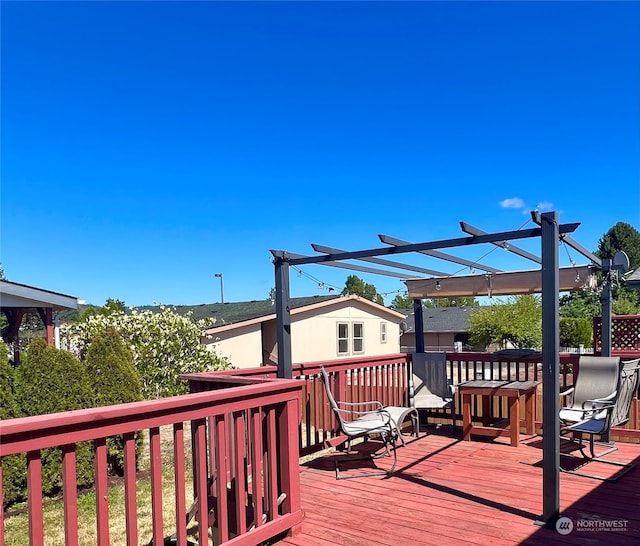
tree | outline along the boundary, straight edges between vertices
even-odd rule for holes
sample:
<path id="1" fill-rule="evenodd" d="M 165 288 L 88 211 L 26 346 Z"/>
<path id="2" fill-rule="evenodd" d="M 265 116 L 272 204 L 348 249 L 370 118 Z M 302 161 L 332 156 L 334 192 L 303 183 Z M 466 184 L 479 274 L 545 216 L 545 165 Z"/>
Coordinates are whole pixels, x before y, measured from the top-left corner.
<path id="1" fill-rule="evenodd" d="M 617 251 L 624 251 L 628 256 L 631 270 L 637 269 L 640 265 L 640 232 L 628 223 L 622 222 L 618 222 L 599 240 L 596 255 L 602 259 L 612 259 Z"/>
<path id="2" fill-rule="evenodd" d="M 148 310 L 125 313 L 119 310 L 107 315 L 99 314 L 91 315 L 81 322 L 63 325 L 61 328 L 70 341 L 70 345 L 83 360 L 87 349 L 94 337 L 108 329 L 115 329 L 132 352 L 135 366 L 141 378 L 143 396 L 148 399 L 182 394 L 188 392 L 187 383 L 180 379 L 181 374 L 206 371 L 213 371 L 229 368 L 231 363 L 207 349 L 201 342 L 204 328 L 211 324 L 191 319 L 191 315 L 180 315 L 172 308 L 161 306 L 159 312 Z"/>
<path id="3" fill-rule="evenodd" d="M 391 303 L 391 307 L 398 309 L 413 309 L 413 299 L 408 296 L 409 295 L 404 296 L 400 294 L 397 294 Z"/>
<path id="4" fill-rule="evenodd" d="M 521 295 L 510 299 L 508 303 L 494 304 L 488 307 L 480 307 L 469 315 L 469 332 L 472 343 L 485 347 L 492 344 L 503 346 L 508 342 L 517 348 L 527 348 L 540 347 L 542 340 L 542 311 L 539 297 L 532 295 Z"/>
<path id="5" fill-rule="evenodd" d="M 93 399 L 91 384 L 83 366 L 76 356 L 68 352 L 48 346 L 43 338 L 38 337 L 32 340 L 26 350 L 20 364 L 15 371 L 15 395 L 22 415 L 31 416 L 63 412 L 92 407 Z M 62 454 L 59 448 L 48 448 L 41 451 L 43 492 L 47 494 L 58 492 L 62 484 Z M 90 443 L 80 442 L 77 447 L 76 456 L 76 481 L 79 486 L 90 485 L 93 480 L 93 451 Z"/>
<path id="6" fill-rule="evenodd" d="M 378 293 L 376 288 L 374 285 L 366 283 L 360 278 L 355 275 L 351 275 L 346 278 L 345 287 L 341 294 L 344 295 L 351 295 L 349 294 L 357 295 L 374 302 L 383 305 L 384 301 L 383 297 Z"/>
<path id="7" fill-rule="evenodd" d="M 3 508 L 27 498 L 26 463 L 26 453 L 3 457 L 2 465 Z M 20 417 L 19 405 L 15 397 L 14 376 L 15 372 L 8 359 L 8 346 L 0 340 L 0 394 L 0 421 Z"/>
<path id="8" fill-rule="evenodd" d="M 598 250 L 594 252 L 600 259 L 612 259 L 617 251 L 621 250 L 625 252 L 629 259 L 631 271 L 640 267 L 640 232 L 628 223 L 618 222 L 598 241 Z M 601 316 L 602 310 L 600 298 L 601 294 L 600 290 L 583 290 L 570 293 L 560 298 L 560 314 L 564 317 L 583 318 L 591 320 L 597 316 Z M 637 314 L 640 310 L 640 292 L 628 289 L 623 281 L 618 276 L 618 281 L 613 284 L 613 293 L 612 314 Z"/>
<path id="9" fill-rule="evenodd" d="M 97 334 L 92 340 L 88 347 L 84 363 L 87 374 L 91 377 L 94 391 L 94 399 L 93 406 L 98 407 L 139 401 L 143 400 L 142 387 L 138 373 L 133 363 L 133 354 L 125 345 L 117 331 L 113 329 L 107 329 L 102 333 Z M 107 451 L 108 463 L 112 473 L 122 475 L 124 471 L 124 441 L 121 435 L 107 438 Z M 143 444 L 143 435 L 139 430 L 136 434 L 136 446 L 139 455 Z"/>
<path id="10" fill-rule="evenodd" d="M 4 270 L 1 261 L 0 263 L 0 280 L 6 280 L 6 278 Z"/>

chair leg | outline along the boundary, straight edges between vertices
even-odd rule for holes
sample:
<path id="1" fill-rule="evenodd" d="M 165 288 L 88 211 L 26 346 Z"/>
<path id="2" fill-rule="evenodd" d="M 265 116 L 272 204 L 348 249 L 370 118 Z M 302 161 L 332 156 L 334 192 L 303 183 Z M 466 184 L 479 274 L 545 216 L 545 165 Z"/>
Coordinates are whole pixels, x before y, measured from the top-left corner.
<path id="1" fill-rule="evenodd" d="M 585 453 L 585 448 L 582 437 L 579 438 L 579 448 L 583 461 L 576 469 L 572 470 L 565 469 L 560 464 L 560 471 L 562 472 L 603 481 L 615 482 L 627 473 L 636 467 L 636 463 L 625 463 L 618 461 L 604 460 L 602 456 L 613 451 L 617 450 L 617 447 L 612 448 L 597 456 L 595 455 L 594 438 L 592 434 L 589 441 L 589 454 Z M 589 474 L 582 472 L 578 472 L 578 470 L 591 462 L 597 462 L 617 466 L 625 469 L 612 477 L 604 477 L 593 474 Z M 575 439 L 570 439 L 570 441 L 575 441 Z"/>
<path id="2" fill-rule="evenodd" d="M 383 435 L 384 451 L 381 450 L 369 456 L 363 457 L 351 457 L 345 460 L 350 461 L 373 460 L 386 456 L 390 456 L 389 442 L 392 446 L 393 456 L 394 459 L 391 468 L 388 470 L 379 470 L 368 472 L 362 472 L 357 474 L 347 475 L 340 474 L 339 462 L 337 458 L 334 460 L 336 479 L 339 480 L 351 479 L 365 477 L 383 476 L 385 475 L 390 476 L 393 472 L 397 464 L 397 448 L 395 436 L 392 431 Z"/>

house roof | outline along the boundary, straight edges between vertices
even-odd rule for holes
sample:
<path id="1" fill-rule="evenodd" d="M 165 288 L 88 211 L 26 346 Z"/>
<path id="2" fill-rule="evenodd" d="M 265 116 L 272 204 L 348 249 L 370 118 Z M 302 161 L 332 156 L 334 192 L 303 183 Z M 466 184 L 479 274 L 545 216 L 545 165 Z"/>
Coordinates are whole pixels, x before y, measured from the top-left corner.
<path id="1" fill-rule="evenodd" d="M 640 290 L 640 268 L 638 268 L 629 275 L 626 279 L 626 284 L 627 288 L 631 289 Z"/>
<path id="2" fill-rule="evenodd" d="M 76 297 L 52 291 L 6 280 L 0 280 L 0 307 L 4 309 L 12 308 L 29 309 L 45 308 L 50 307 L 54 310 L 74 309 L 78 309 L 78 300 Z"/>
<path id="3" fill-rule="evenodd" d="M 176 312 L 185 314 L 191 311 L 194 319 L 212 319 L 211 326 L 206 330 L 210 332 L 232 329 L 244 325 L 276 319 L 276 313 L 275 304 L 269 300 L 190 306 L 175 306 Z M 355 295 L 342 296 L 338 295 L 290 298 L 290 307 L 292 315 L 320 308 L 341 305 L 347 302 L 357 303 L 374 309 L 379 313 L 387 314 L 392 319 L 396 319 L 398 323 L 404 318 L 403 314 L 397 311 Z"/>
<path id="4" fill-rule="evenodd" d="M 275 313 L 275 302 L 269 299 L 240 302 L 235 302 L 208 304 L 170 306 L 179 314 L 186 314 L 191 313 L 192 319 L 209 321 L 217 326 L 242 322 Z M 294 298 L 290 298 L 290 308 L 292 309 L 339 298 L 339 295 L 331 295 L 327 296 L 315 296 Z M 159 306 L 145 306 L 138 309 L 146 309 L 157 310 Z"/>
<path id="5" fill-rule="evenodd" d="M 468 331 L 468 317 L 473 311 L 478 309 L 478 307 L 466 306 L 460 307 L 443 307 L 437 308 L 423 307 L 423 329 L 424 333 L 445 332 L 459 333 Z M 404 332 L 415 332 L 415 317 L 413 311 L 407 310 L 404 322 L 401 326 Z"/>

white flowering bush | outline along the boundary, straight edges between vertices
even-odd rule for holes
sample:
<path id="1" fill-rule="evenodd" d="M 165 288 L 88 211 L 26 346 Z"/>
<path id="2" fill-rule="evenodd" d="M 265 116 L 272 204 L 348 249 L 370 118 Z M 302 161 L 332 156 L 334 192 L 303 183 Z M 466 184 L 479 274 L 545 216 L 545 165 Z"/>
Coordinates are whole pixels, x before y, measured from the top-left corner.
<path id="1" fill-rule="evenodd" d="M 160 312 L 146 310 L 127 313 L 118 310 L 111 313 L 90 315 L 80 322 L 62 325 L 61 337 L 66 338 L 69 348 L 83 360 L 87 349 L 93 338 L 111 328 L 119 332 L 123 340 L 134 356 L 134 364 L 140 375 L 143 395 L 147 399 L 157 398 L 186 393 L 188 389 L 187 384 L 179 378 L 179 374 L 227 369 L 231 367 L 229 362 L 208 350 L 201 342 L 203 329 L 209 325 L 201 320 L 195 320 L 189 315 L 179 315 L 173 308 L 162 306 Z"/>

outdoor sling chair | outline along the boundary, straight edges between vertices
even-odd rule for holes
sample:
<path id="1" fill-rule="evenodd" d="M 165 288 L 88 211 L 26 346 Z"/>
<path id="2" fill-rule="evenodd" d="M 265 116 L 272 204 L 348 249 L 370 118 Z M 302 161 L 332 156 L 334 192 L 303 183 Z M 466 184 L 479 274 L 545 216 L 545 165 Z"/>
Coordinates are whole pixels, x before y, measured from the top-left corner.
<path id="1" fill-rule="evenodd" d="M 624 424 L 629 420 L 634 393 L 638 388 L 640 373 L 639 360 L 623 362 L 618 358 L 598 357 L 601 359 L 606 358 L 603 367 L 610 367 L 618 370 L 617 380 L 613 391 L 608 395 L 603 396 L 599 399 L 586 400 L 583 404 L 583 415 L 580 421 L 567 425 L 561 430 L 561 434 L 572 433 L 577 434 L 582 461 L 576 469 L 572 470 L 560 469 L 564 472 L 606 481 L 615 481 L 635 467 L 636 463 L 626 463 L 604 459 L 603 456 L 617 449 L 615 446 L 598 455 L 595 454 L 595 436 L 607 436 L 613 426 Z M 622 471 L 609 478 L 576 471 L 592 461 L 613 465 L 621 467 Z M 584 452 L 583 435 L 589 436 L 589 454 Z M 578 382 L 583 369 L 580 369 L 578 375 Z"/>
<path id="2" fill-rule="evenodd" d="M 321 375 L 327 398 L 340 430 L 346 437 L 348 444 L 347 452 L 350 452 L 352 440 L 360 438 L 367 439 L 372 436 L 378 436 L 383 444 L 382 448 L 370 455 L 364 456 L 351 456 L 345 461 L 371 460 L 390 455 L 393 450 L 393 464 L 389 470 L 378 470 L 349 475 L 344 475 L 340 473 L 338 458 L 335 458 L 335 467 L 336 479 L 343 479 L 392 474 L 397 464 L 397 455 L 396 450 L 398 438 L 404 444 L 401 432 L 401 427 L 405 419 L 410 416 L 413 422 L 414 431 L 418 434 L 419 426 L 417 411 L 413 408 L 407 407 L 383 406 L 379 401 L 349 402 L 336 400 L 332 392 L 330 377 L 325 368 L 321 366 Z"/>
<path id="3" fill-rule="evenodd" d="M 412 353 L 410 389 L 410 405 L 418 410 L 423 409 L 449 409 L 452 422 L 451 429 L 454 433 L 456 429 L 455 388 L 447 377 L 446 353 L 441 352 Z"/>
<path id="4" fill-rule="evenodd" d="M 569 402 L 560 409 L 559 416 L 561 424 L 561 431 L 568 426 L 583 421 L 592 401 L 608 402 L 608 397 L 617 396 L 618 385 L 622 363 L 619 357 L 584 356 L 579 357 L 578 373 L 573 386 L 560 393 L 560 397 L 569 397 Z M 615 447 L 611 447 L 606 451 L 599 456 L 615 451 Z"/>

